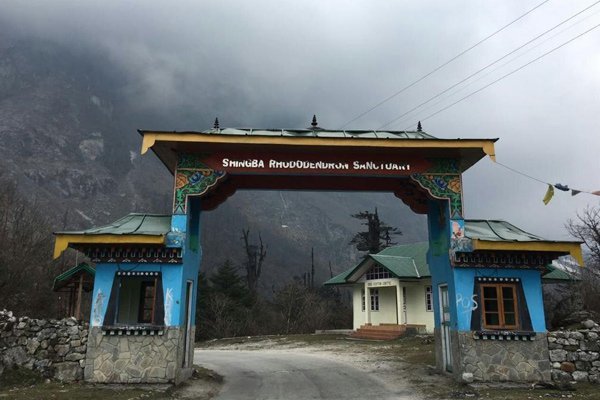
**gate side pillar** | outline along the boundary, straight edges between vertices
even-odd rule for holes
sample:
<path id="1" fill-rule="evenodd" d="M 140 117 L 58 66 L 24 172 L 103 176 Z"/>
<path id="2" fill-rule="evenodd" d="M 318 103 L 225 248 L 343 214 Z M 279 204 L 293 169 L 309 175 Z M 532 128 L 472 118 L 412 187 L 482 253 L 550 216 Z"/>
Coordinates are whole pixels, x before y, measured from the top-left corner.
<path id="1" fill-rule="evenodd" d="M 178 367 L 175 377 L 175 383 L 181 382 L 191 377 L 193 370 L 193 366 L 197 288 L 198 274 L 202 258 L 201 237 L 201 215 L 200 198 L 190 196 L 187 200 L 186 214 L 173 214 L 170 234 L 178 240 L 171 244 L 168 236 L 167 241 L 167 246 L 172 245 L 182 247 L 182 262 L 178 281 L 172 283 L 178 289 L 173 291 L 173 297 L 170 301 L 173 328 L 176 326 L 177 333 L 175 338 L 176 346 Z"/>
<path id="2" fill-rule="evenodd" d="M 436 366 L 439 370 L 449 372 L 456 371 L 455 361 L 459 350 L 452 338 L 456 336 L 458 326 L 457 303 L 452 300 L 456 298 L 456 291 L 455 278 L 449 256 L 451 231 L 451 221 L 449 217 L 450 208 L 447 200 L 429 200 L 427 218 L 429 237 L 429 249 L 427 257 L 432 279 L 434 315 L 434 323 Z"/>
<path id="3" fill-rule="evenodd" d="M 170 215 L 170 228 L 161 245 L 149 249 L 147 244 L 131 244 L 115 250 L 122 256 L 126 251 L 130 258 L 127 262 L 110 259 L 97 263 L 84 374 L 85 381 L 103 383 L 178 383 L 190 377 L 192 372 L 195 325 L 195 311 L 197 276 L 202 253 L 200 246 L 200 199 L 194 198 L 188 201 L 187 213 Z"/>
<path id="4" fill-rule="evenodd" d="M 432 277 L 434 308 L 436 364 L 439 370 L 451 373 L 456 381 L 520 381 L 524 382 L 547 381 L 551 380 L 551 369 L 545 323 L 540 269 L 534 267 L 536 252 L 507 252 L 497 251 L 492 255 L 474 251 L 471 240 L 465 237 L 464 220 L 456 218 L 458 214 L 452 211 L 452 203 L 445 200 L 431 199 L 428 204 L 429 250 L 427 257 Z M 508 330 L 486 327 L 484 323 L 482 299 L 483 287 L 497 287 L 512 287 L 515 301 L 514 306 L 518 313 L 516 327 Z M 490 261 L 490 257 L 503 257 L 524 260 L 517 268 L 512 261 L 503 267 Z"/>
<path id="5" fill-rule="evenodd" d="M 457 309 L 457 294 L 456 277 L 451 262 L 451 253 L 464 235 L 464 228 L 462 182 L 462 178 L 458 159 L 433 159 L 431 168 L 426 172 L 411 175 L 411 179 L 427 194 L 427 212 L 429 248 L 427 258 L 432 278 L 432 285 L 434 312 L 434 322 L 436 365 L 440 371 L 454 372 L 455 377 L 460 369 L 457 361 L 460 357 L 460 351 L 456 339 L 460 316 Z"/>

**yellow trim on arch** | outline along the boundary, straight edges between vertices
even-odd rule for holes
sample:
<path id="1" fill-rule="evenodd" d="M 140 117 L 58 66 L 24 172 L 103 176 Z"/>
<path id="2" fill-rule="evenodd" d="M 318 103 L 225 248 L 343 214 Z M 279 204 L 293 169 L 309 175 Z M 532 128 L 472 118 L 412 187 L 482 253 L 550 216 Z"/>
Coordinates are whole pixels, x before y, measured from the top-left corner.
<path id="1" fill-rule="evenodd" d="M 141 153 L 145 154 L 157 141 L 211 143 L 244 144 L 270 145 L 327 146 L 338 147 L 342 146 L 349 147 L 376 147 L 399 148 L 479 148 L 495 162 L 495 153 L 494 140 L 490 139 L 441 140 L 417 139 L 393 139 L 343 138 L 301 137 L 223 135 L 209 135 L 188 133 L 184 134 L 170 133 L 144 132 Z"/>
<path id="2" fill-rule="evenodd" d="M 519 251 L 536 251 L 559 252 L 568 253 L 577 261 L 580 266 L 584 267 L 583 257 L 580 244 L 575 242 L 545 242 L 541 241 L 537 242 L 510 242 L 488 241 L 477 239 L 472 239 L 473 250 L 496 250 Z"/>
<path id="3" fill-rule="evenodd" d="M 55 259 L 59 257 L 63 251 L 67 249 L 72 244 L 154 244 L 164 244 L 164 235 L 156 235 L 152 236 L 135 234 L 131 235 L 110 235 L 106 234 L 94 235 L 68 234 L 57 234 L 55 240 L 54 252 L 53 257 Z"/>

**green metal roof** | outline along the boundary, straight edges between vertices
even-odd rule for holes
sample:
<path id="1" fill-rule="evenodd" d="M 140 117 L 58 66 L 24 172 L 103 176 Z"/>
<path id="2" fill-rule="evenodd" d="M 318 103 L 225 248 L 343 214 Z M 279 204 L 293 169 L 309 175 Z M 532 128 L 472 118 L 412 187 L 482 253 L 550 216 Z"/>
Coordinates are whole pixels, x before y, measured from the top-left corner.
<path id="1" fill-rule="evenodd" d="M 86 263 L 81 263 L 76 266 L 66 271 L 55 277 L 53 285 L 53 290 L 57 290 L 66 285 L 70 279 L 80 274 L 80 273 L 87 274 L 94 278 L 95 274 L 95 270 L 90 266 Z"/>
<path id="2" fill-rule="evenodd" d="M 376 254 L 370 254 L 356 266 L 330 279 L 324 283 L 325 285 L 348 284 L 347 279 L 370 260 L 384 267 L 397 277 L 401 279 L 412 279 L 429 278 L 431 275 L 426 260 L 428 245 L 427 241 L 408 245 L 401 245 L 389 247 Z"/>
<path id="3" fill-rule="evenodd" d="M 473 219 L 471 220 L 465 220 L 465 237 L 472 239 L 476 239 L 488 241 L 506 241 L 529 242 L 543 241 L 544 242 L 552 242 L 552 241 L 527 232 L 517 227 L 512 224 L 502 220 L 479 220 Z"/>
<path id="4" fill-rule="evenodd" d="M 185 134 L 227 135 L 234 136 L 253 136 L 308 137 L 335 138 L 350 138 L 373 139 L 438 139 L 433 136 L 421 131 L 387 131 L 365 130 L 338 130 L 316 129 L 264 129 L 242 128 L 224 128 L 222 129 L 213 129 L 202 131 L 176 132 L 160 132 L 162 133 Z M 142 130 L 137 131 L 142 134 L 148 131 Z"/>
<path id="5" fill-rule="evenodd" d="M 398 278 L 416 278 L 416 279 L 424 277 L 420 272 L 415 263 L 413 258 L 409 257 L 393 256 L 388 256 L 375 254 L 370 256 L 378 263 L 386 268 Z M 427 266 L 421 266 L 421 273 L 426 268 L 427 270 L 426 277 L 430 277 L 429 271 Z"/>
<path id="6" fill-rule="evenodd" d="M 131 213 L 110 224 L 104 226 L 91 228 L 86 230 L 78 231 L 73 231 L 55 232 L 56 234 L 77 235 L 141 235 L 158 236 L 165 235 L 171 230 L 171 215 Z"/>
<path id="7" fill-rule="evenodd" d="M 352 269 L 347 270 L 336 276 L 324 282 L 324 285 L 333 285 L 346 284 L 346 278 L 353 272 L 355 268 L 350 268 Z"/>
<path id="8" fill-rule="evenodd" d="M 419 242 L 417 243 L 392 246 L 384 249 L 377 255 L 406 257 L 413 258 L 417 266 L 422 266 L 427 265 L 427 260 L 428 242 Z"/>
<path id="9" fill-rule="evenodd" d="M 545 283 L 556 283 L 571 282 L 580 281 L 580 278 L 552 265 L 548 265 L 547 268 L 549 272 L 544 273 L 541 280 Z"/>

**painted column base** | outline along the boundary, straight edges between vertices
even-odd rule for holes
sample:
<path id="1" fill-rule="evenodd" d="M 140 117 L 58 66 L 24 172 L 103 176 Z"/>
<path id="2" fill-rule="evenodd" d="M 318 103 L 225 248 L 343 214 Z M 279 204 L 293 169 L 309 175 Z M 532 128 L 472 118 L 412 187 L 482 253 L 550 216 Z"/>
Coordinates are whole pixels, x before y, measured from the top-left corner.
<path id="1" fill-rule="evenodd" d="M 528 382 L 551 381 L 551 364 L 549 360 L 549 354 L 546 333 L 537 333 L 533 340 L 523 341 L 489 340 L 475 339 L 472 332 L 461 332 L 453 331 L 451 333 L 453 364 L 452 376 L 458 381 L 495 381 Z M 443 370 L 441 332 L 436 327 L 435 334 L 435 344 L 436 364 L 439 370 Z"/>
<path id="2" fill-rule="evenodd" d="M 193 363 L 189 362 L 189 366 L 183 367 L 183 329 L 179 327 L 166 327 L 161 335 L 112 335 L 106 334 L 98 327 L 92 327 L 89 332 L 84 374 L 84 381 L 98 383 L 173 383 L 177 384 L 191 377 Z M 193 357 L 193 346 L 190 346 L 190 356 Z"/>

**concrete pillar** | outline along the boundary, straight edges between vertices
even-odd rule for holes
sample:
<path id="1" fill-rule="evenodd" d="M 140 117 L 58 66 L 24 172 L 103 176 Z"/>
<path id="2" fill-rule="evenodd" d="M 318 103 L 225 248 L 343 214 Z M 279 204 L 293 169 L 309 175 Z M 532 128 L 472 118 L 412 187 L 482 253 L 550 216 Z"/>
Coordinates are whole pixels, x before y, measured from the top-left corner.
<path id="1" fill-rule="evenodd" d="M 369 324 L 371 320 L 370 315 L 371 307 L 370 290 L 367 285 L 367 281 L 366 280 L 364 284 L 365 288 L 365 324 Z"/>
<path id="2" fill-rule="evenodd" d="M 395 287 L 396 288 L 397 308 L 397 316 L 398 324 L 402 324 L 407 322 L 403 320 L 403 305 L 402 288 L 399 282 L 398 282 Z"/>

